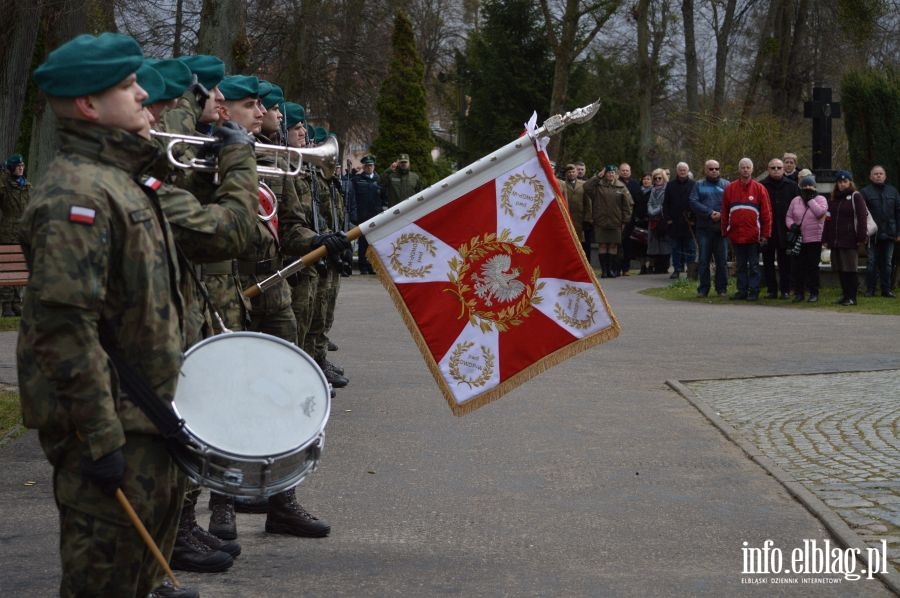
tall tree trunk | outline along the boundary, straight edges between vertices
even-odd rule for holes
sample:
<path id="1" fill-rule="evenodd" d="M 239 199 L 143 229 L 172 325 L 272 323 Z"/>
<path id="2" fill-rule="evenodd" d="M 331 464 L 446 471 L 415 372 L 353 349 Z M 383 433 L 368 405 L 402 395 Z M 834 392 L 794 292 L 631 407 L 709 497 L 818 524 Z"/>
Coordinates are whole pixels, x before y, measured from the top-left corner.
<path id="1" fill-rule="evenodd" d="M 700 110 L 698 91 L 699 81 L 699 70 L 696 47 L 696 41 L 694 25 L 694 0 L 682 0 L 681 10 L 683 19 L 685 54 L 686 88 L 686 104 L 688 112 L 696 115 Z"/>
<path id="2" fill-rule="evenodd" d="M 4 23 L 0 37 L 0 159 L 5 159 L 10 154 L 23 148 L 16 148 L 22 117 L 22 109 L 30 76 L 33 55 L 37 38 L 43 2 L 13 2 L 4 15 Z"/>
<path id="3" fill-rule="evenodd" d="M 766 64 L 770 60 L 773 49 L 773 44 L 777 43 L 772 34 L 775 28 L 778 12 L 775 5 L 784 0 L 770 0 L 770 4 L 766 12 L 766 19 L 760 30 L 756 54 L 748 77 L 747 88 L 742 109 L 742 118 L 747 118 L 753 112 L 759 92 L 759 84 L 763 77 L 763 70 Z"/>
<path id="4" fill-rule="evenodd" d="M 648 172 L 652 165 L 653 143 L 651 114 L 655 83 L 650 53 L 650 16 L 649 12 L 650 0 L 639 0 L 636 10 L 637 24 L 638 69 L 639 87 L 639 156 L 641 161 L 639 173 Z M 696 102 L 696 90 L 693 98 Z"/>
<path id="5" fill-rule="evenodd" d="M 219 57 L 225 64 L 226 73 L 240 73 L 245 69 L 248 63 L 250 48 L 245 29 L 247 4 L 240 0 L 203 0 L 197 50 L 200 54 L 209 54 Z"/>
<path id="6" fill-rule="evenodd" d="M 97 34 L 104 31 L 114 31 L 115 27 L 112 10 L 112 4 L 103 0 L 63 0 L 54 4 L 54 10 L 44 10 L 39 21 L 39 44 L 36 50 L 41 55 L 34 57 L 38 63 L 43 62 L 49 52 L 77 35 L 84 33 Z M 30 168 L 31 178 L 36 181 L 42 177 L 47 166 L 56 151 L 56 119 L 41 94 L 33 107 L 34 120 L 29 148 Z"/>
<path id="7" fill-rule="evenodd" d="M 177 57 L 181 56 L 181 50 L 183 31 L 183 0 L 176 0 L 174 30 L 173 34 L 172 55 L 173 57 Z"/>
<path id="8" fill-rule="evenodd" d="M 725 13 L 721 23 L 716 33 L 716 58 L 714 92 L 712 113 L 717 116 L 721 115 L 724 109 L 726 90 L 727 84 L 729 44 L 731 40 L 731 33 L 735 26 L 736 0 L 727 0 L 725 7 Z"/>

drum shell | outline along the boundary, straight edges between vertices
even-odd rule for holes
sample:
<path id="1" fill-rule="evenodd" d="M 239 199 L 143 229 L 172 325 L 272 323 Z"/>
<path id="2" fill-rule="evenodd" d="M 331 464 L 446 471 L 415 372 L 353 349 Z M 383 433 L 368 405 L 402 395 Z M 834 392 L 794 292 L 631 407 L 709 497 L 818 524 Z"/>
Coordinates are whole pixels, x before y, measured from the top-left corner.
<path id="1" fill-rule="evenodd" d="M 177 415 L 183 419 L 189 442 L 175 451 L 175 458 L 187 475 L 199 484 L 231 496 L 259 497 L 272 495 L 294 486 L 317 468 L 324 442 L 324 428 L 330 413 L 330 388 L 323 372 L 308 355 L 291 343 L 270 335 L 252 332 L 236 332 L 209 337 L 186 352 L 173 405 Z"/>

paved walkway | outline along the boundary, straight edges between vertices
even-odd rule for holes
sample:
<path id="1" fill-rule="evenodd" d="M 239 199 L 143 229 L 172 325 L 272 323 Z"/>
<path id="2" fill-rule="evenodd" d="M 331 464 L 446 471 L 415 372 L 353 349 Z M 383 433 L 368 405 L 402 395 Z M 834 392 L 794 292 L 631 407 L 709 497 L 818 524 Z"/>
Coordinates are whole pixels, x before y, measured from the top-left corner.
<path id="1" fill-rule="evenodd" d="M 896 568 L 900 563 L 900 412 L 896 393 L 900 387 L 900 369 L 872 372 L 770 377 L 734 380 L 727 379 L 690 382 L 685 385 L 740 434 L 751 442 L 794 480 L 802 484 L 836 513 L 871 547 L 881 547 L 885 541 L 887 556 Z"/>
<path id="2" fill-rule="evenodd" d="M 334 399 L 321 468 L 297 489 L 303 505 L 333 524 L 332 536 L 319 541 L 264 534 L 262 515 L 238 515 L 238 529 L 244 551 L 230 571 L 218 575 L 180 574 L 180 579 L 208 597 L 267 596 L 563 596 L 567 597 L 648 596 L 889 596 L 893 593 L 878 580 L 816 573 L 747 575 L 746 556 L 769 543 L 788 554 L 810 542 L 840 544 L 828 517 L 839 518 L 827 504 L 821 512 L 796 500 L 803 492 L 761 467 L 761 451 L 739 443 L 745 430 L 725 436 L 698 409 L 710 395 L 702 388 L 679 395 L 665 382 L 731 379 L 730 384 L 710 394 L 748 405 L 761 402 L 784 430 L 787 411 L 751 385 L 757 380 L 786 375 L 802 387 L 835 373 L 900 369 L 896 340 L 897 318 L 726 302 L 715 304 L 669 302 L 642 295 L 640 289 L 668 284 L 668 277 L 653 275 L 602 281 L 622 328 L 622 337 L 567 360 L 499 400 L 463 418 L 453 418 L 382 286 L 372 276 L 344 279 L 334 337 L 341 349 L 331 357 L 346 368 L 352 383 Z M 0 595 L 45 596 L 54 594 L 58 578 L 56 518 L 48 470 L 32 432 L 0 451 Z M 808 401 L 832 413 L 872 409 L 863 399 L 874 394 L 890 402 L 897 393 L 863 378 L 841 406 L 814 392 Z M 0 382 L 14 382 L 14 333 L 0 334 Z M 888 445 L 896 439 L 896 427 L 883 440 Z M 201 500 L 200 521 L 209 513 Z M 702 396 L 693 404 L 683 397 Z"/>

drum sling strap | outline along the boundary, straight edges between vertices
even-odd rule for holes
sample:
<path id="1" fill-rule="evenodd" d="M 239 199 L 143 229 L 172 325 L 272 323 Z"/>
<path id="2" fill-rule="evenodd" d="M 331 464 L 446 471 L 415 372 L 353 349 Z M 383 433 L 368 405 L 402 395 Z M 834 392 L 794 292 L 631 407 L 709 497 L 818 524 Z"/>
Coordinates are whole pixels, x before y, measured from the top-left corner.
<path id="1" fill-rule="evenodd" d="M 121 386 L 131 401 L 135 403 L 148 418 L 159 430 L 161 434 L 169 443 L 170 447 L 174 444 L 182 446 L 187 444 L 188 437 L 183 428 L 186 421 L 178 418 L 174 412 L 161 400 L 146 381 L 124 358 L 116 346 L 111 333 L 105 324 L 100 324 L 100 342 L 117 372 Z"/>

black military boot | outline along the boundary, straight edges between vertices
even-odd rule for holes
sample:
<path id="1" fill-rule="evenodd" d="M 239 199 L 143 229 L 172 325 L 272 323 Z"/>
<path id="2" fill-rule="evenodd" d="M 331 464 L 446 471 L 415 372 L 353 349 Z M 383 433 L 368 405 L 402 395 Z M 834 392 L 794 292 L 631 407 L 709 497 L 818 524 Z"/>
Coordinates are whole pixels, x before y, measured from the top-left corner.
<path id="1" fill-rule="evenodd" d="M 269 497 L 269 508 L 265 528 L 266 532 L 284 534 L 305 537 L 327 537 L 330 532 L 330 525 L 309 513 L 296 501 L 294 488 Z"/>
<path id="2" fill-rule="evenodd" d="M 329 367 L 329 363 L 326 359 L 323 363 L 318 363 L 323 372 L 328 382 L 335 388 L 343 388 L 347 386 L 350 380 L 338 373 L 331 367 Z"/>
<path id="3" fill-rule="evenodd" d="M 345 377 L 350 378 L 346 376 L 344 368 L 326 359 L 325 360 L 326 367 L 330 368 L 340 375 Z"/>
<path id="4" fill-rule="evenodd" d="M 210 533 L 223 540 L 234 540 L 237 536 L 235 511 L 233 499 L 229 497 L 212 491 L 210 495 L 209 507 L 212 512 L 211 514 L 208 528 Z"/>
<path id="5" fill-rule="evenodd" d="M 191 530 L 191 534 L 201 543 L 215 551 L 215 550 L 228 553 L 233 559 L 241 554 L 241 546 L 237 542 L 229 541 L 225 541 L 203 529 L 196 521 L 195 511 L 195 507 L 193 503 L 188 503 L 183 507 L 181 515 L 180 523 L 184 525 Z"/>
<path id="6" fill-rule="evenodd" d="M 198 591 L 192 588 L 182 587 L 176 588 L 167 577 L 165 578 L 162 584 L 150 592 L 148 598 L 199 598 L 200 595 Z"/>
<path id="7" fill-rule="evenodd" d="M 233 565 L 233 557 L 227 553 L 213 549 L 200 542 L 193 534 L 193 529 L 196 525 L 196 520 L 190 515 L 180 520 L 175 542 L 170 562 L 172 568 L 177 570 L 203 572 L 218 572 L 225 571 Z M 192 506 L 185 506 L 182 512 L 189 508 L 193 511 Z"/>

